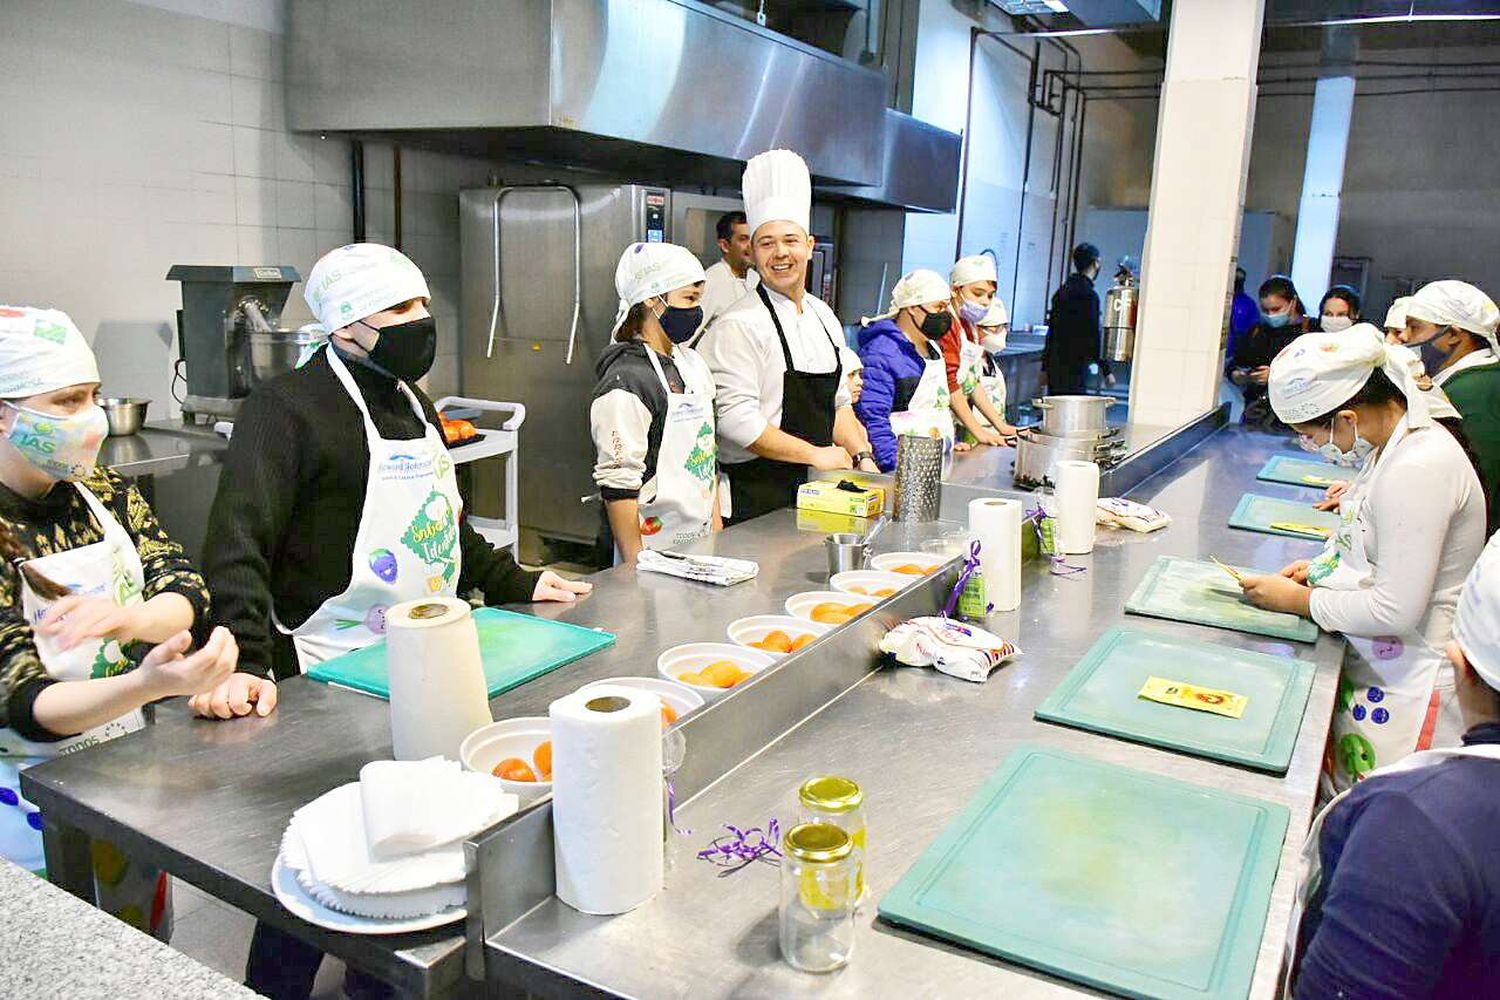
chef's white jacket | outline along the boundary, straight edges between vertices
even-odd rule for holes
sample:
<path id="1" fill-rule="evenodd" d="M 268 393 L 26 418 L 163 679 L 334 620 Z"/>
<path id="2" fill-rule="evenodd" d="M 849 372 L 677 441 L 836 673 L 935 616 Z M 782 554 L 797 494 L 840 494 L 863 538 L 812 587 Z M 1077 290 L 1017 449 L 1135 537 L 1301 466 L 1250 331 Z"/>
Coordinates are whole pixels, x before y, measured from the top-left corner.
<path id="1" fill-rule="evenodd" d="M 759 282 L 758 273 L 752 268 L 747 270 L 744 278 L 737 278 L 727 263 L 722 260 L 705 269 L 705 286 L 700 304 L 703 311 L 705 328 L 748 292 L 754 289 Z"/>
<path id="2" fill-rule="evenodd" d="M 758 293 L 743 296 L 717 319 L 696 348 L 711 369 L 716 386 L 716 412 L 721 464 L 736 464 L 757 457 L 747 448 L 770 426 L 780 427 L 786 364 L 775 326 Z M 799 371 L 811 374 L 830 373 L 839 362 L 839 348 L 843 343 L 842 326 L 829 306 L 810 294 L 804 296 L 800 313 L 790 299 L 766 288 L 781 323 L 794 364 Z M 847 380 L 841 379 L 834 402 L 836 407 L 852 405 Z"/>

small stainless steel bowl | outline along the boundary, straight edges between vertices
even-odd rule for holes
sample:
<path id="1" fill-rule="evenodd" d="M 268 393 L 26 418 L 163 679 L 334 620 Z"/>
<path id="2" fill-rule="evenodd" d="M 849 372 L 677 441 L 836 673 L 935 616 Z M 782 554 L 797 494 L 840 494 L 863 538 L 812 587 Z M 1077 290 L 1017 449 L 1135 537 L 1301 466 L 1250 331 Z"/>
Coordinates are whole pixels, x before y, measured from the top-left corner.
<path id="1" fill-rule="evenodd" d="M 107 418 L 109 435 L 116 437 L 128 436 L 138 433 L 144 423 L 151 400 L 145 399 L 110 397 L 100 399 L 99 404 L 104 410 Z"/>

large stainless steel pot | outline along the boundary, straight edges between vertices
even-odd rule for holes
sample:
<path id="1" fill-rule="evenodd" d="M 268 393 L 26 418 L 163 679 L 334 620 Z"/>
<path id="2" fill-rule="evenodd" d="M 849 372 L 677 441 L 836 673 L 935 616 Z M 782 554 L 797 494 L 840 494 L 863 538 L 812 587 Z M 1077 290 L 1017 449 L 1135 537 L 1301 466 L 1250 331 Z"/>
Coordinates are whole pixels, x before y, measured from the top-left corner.
<path id="1" fill-rule="evenodd" d="M 1123 438 L 1113 435 L 1098 438 L 1058 437 L 1034 432 L 1022 432 L 1017 439 L 1013 477 L 1015 485 L 1023 487 L 1054 486 L 1055 482 L 1053 471 L 1057 462 L 1065 460 L 1094 461 L 1103 468 L 1113 467 L 1122 458 L 1125 445 Z"/>
<path id="2" fill-rule="evenodd" d="M 256 331 L 247 334 L 252 376 L 255 383 L 262 382 L 294 369 L 303 350 L 326 340 L 328 336 L 320 330 L 305 329 Z"/>
<path id="3" fill-rule="evenodd" d="M 1079 395 L 1051 395 L 1033 400 L 1033 406 L 1041 411 L 1042 417 L 1039 427 L 1042 433 L 1056 437 L 1091 437 L 1103 435 L 1109 430 L 1106 417 L 1107 411 L 1111 406 L 1124 402 L 1111 396 Z"/>

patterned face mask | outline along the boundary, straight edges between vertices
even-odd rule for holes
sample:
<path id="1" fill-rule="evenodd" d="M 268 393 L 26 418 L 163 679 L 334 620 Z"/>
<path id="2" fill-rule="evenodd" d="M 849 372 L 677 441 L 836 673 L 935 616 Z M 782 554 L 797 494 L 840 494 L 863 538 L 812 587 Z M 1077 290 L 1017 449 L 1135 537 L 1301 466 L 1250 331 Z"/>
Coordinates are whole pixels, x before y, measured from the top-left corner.
<path id="1" fill-rule="evenodd" d="M 107 418 L 102 408 L 92 404 L 75 414 L 60 416 L 29 409 L 9 401 L 4 401 L 17 415 L 7 435 L 9 442 L 34 466 L 54 479 L 72 481 L 83 480 L 92 472 L 108 428 Z"/>

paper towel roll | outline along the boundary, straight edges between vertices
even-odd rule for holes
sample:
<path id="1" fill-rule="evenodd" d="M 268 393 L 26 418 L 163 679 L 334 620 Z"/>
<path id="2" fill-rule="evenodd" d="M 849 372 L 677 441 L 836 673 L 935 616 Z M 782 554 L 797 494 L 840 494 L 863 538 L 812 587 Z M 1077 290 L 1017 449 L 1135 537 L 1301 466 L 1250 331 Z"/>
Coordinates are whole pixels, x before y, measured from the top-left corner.
<path id="1" fill-rule="evenodd" d="M 606 915 L 624 913 L 649 900 L 662 886 L 664 874 L 663 829 L 662 740 L 659 697 L 649 691 L 601 684 L 554 701 L 549 708 L 553 749 L 552 801 L 557 895 L 563 902 L 584 913 Z"/>
<path id="2" fill-rule="evenodd" d="M 1060 554 L 1082 554 L 1091 552 L 1094 544 L 1100 476 L 1098 465 L 1092 461 L 1063 460 L 1056 463 L 1054 474 L 1056 485 L 1058 547 Z"/>
<path id="3" fill-rule="evenodd" d="M 1023 511 L 1021 501 L 995 498 L 970 500 L 968 512 L 970 534 L 981 543 L 980 560 L 986 588 L 987 599 L 995 611 L 1013 611 L 1019 606 L 1021 591 L 1021 549 L 1020 536 Z"/>
<path id="4" fill-rule="evenodd" d="M 440 755 L 457 761 L 462 740 L 475 729 L 492 722 L 476 628 L 467 601 L 439 596 L 396 604 L 386 614 L 386 648 L 390 694 L 390 714 L 394 757 L 399 760 L 419 760 Z"/>

